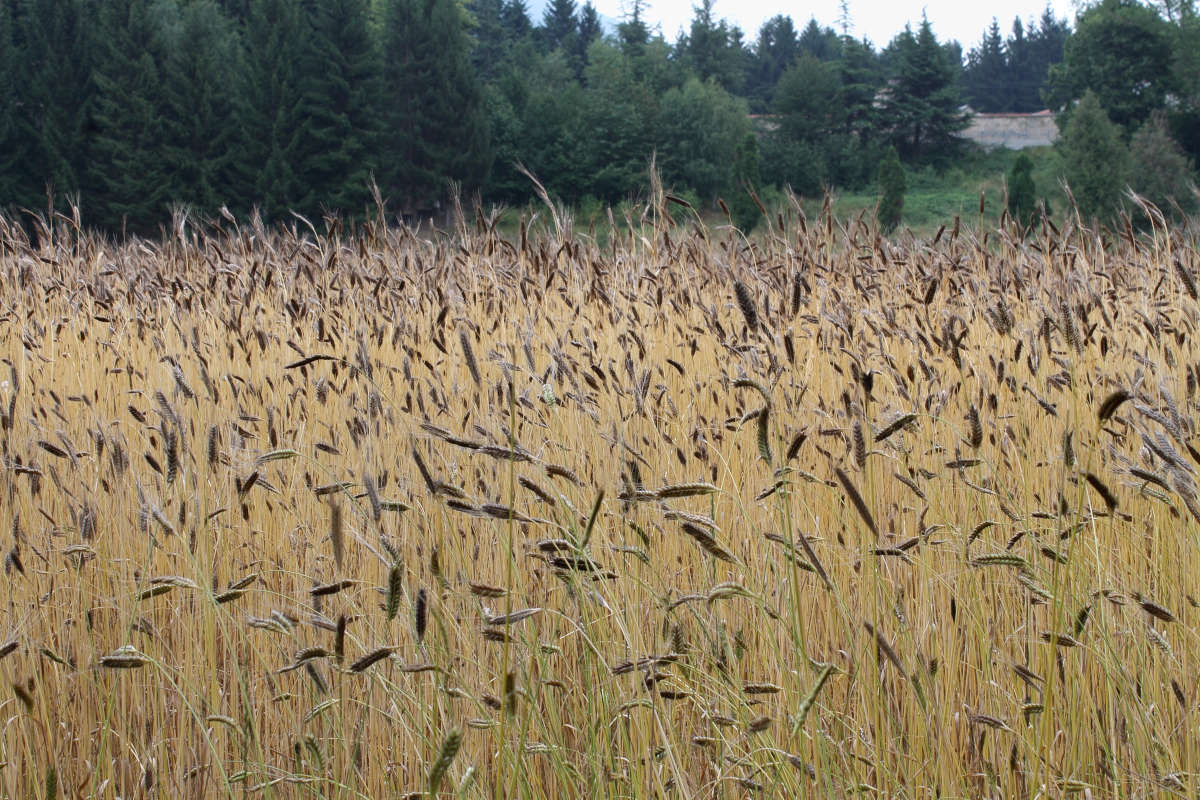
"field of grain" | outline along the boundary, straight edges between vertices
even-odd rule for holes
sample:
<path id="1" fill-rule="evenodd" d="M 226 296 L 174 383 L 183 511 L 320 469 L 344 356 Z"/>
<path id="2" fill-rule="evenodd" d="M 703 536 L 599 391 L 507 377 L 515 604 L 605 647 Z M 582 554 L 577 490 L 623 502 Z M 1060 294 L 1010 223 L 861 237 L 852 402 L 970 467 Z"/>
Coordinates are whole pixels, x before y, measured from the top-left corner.
<path id="1" fill-rule="evenodd" d="M 1198 789 L 1200 501 L 1197 490 L 1196 234 L 1187 226 L 1093 232 L 1074 224 L 979 231 L 956 221 L 930 240 L 882 239 L 868 222 L 782 214 L 754 240 L 668 216 L 663 195 L 640 216 L 582 232 L 551 210 L 508 239 L 481 213 L 440 234 L 368 223 L 353 229 L 180 221 L 162 241 L 115 244 L 82 233 L 69 216 L 0 231 L 4 566 L 0 620 L 0 793 L 7 797 L 782 797 L 979 798 L 1192 796 Z"/>

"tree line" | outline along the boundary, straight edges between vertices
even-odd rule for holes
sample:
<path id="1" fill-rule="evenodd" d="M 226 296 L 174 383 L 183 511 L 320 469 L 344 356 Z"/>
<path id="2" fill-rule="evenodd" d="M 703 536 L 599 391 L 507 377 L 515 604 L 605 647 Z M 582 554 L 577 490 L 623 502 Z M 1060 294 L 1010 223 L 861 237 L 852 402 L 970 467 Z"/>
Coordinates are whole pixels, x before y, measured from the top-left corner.
<path id="1" fill-rule="evenodd" d="M 591 1 L 553 0 L 537 21 L 523 0 L 27 0 L 0 0 L 0 208 L 43 208 L 48 193 L 79 198 L 87 223 L 113 231 L 154 232 L 178 205 L 206 216 L 226 206 L 237 214 L 257 209 L 270 221 L 294 211 L 315 220 L 329 211 L 357 217 L 370 205 L 373 181 L 394 211 L 419 216 L 436 212 L 454 191 L 506 204 L 527 202 L 533 191 L 526 170 L 568 203 L 610 204 L 643 190 L 652 153 L 665 182 L 701 204 L 726 196 L 734 214 L 749 226 L 757 210 L 743 189 L 787 185 L 803 193 L 871 185 L 891 148 L 908 164 L 945 164 L 955 157 L 968 103 L 980 110 L 1035 110 L 1045 101 L 1067 106 L 1090 89 L 1123 127 L 1169 107 L 1168 134 L 1189 147 L 1199 144 L 1190 106 L 1195 22 L 1190 3 L 1170 0 L 1165 16 L 1132 0 L 1108 0 L 1080 15 L 1077 32 L 1047 11 L 1027 32 L 1018 19 L 1004 41 L 995 22 L 965 58 L 959 43 L 938 41 L 929 19 L 904 29 L 881 49 L 852 35 L 844 14 L 840 32 L 812 20 L 801 30 L 784 14 L 765 22 L 754 41 L 719 17 L 711 0 L 700 0 L 689 27 L 673 43 L 648 25 L 639 0 L 615 29 L 607 31 Z M 1119 34 L 1131 37 L 1150 86 L 1133 98 L 1119 77 L 1129 64 L 1095 64 L 1096 48 L 1110 61 L 1125 58 L 1093 16 L 1119 19 Z"/>

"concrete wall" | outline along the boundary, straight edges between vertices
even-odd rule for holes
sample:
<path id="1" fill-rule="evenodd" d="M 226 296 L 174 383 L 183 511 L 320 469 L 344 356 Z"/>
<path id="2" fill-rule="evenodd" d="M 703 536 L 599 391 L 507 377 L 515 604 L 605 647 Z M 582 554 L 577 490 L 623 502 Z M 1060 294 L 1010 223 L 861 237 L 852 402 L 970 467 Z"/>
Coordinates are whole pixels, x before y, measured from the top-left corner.
<path id="1" fill-rule="evenodd" d="M 1003 147 L 1015 150 L 1053 144 L 1059 136 L 1054 114 L 1048 111 L 1044 111 L 1034 114 L 975 114 L 971 119 L 971 124 L 961 135 L 965 138 L 986 148 Z"/>

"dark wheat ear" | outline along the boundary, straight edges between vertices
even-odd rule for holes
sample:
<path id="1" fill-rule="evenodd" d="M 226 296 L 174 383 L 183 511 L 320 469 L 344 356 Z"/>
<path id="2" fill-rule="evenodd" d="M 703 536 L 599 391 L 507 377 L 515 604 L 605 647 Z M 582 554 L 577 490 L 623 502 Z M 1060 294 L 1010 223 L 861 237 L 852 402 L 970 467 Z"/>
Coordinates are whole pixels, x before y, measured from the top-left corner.
<path id="1" fill-rule="evenodd" d="M 466 327 L 459 328 L 459 338 L 462 349 L 465 362 L 474 382 L 477 386 L 481 386 L 481 376 L 471 343 L 469 332 Z"/>
<path id="2" fill-rule="evenodd" d="M 343 568 L 344 552 L 344 525 L 342 508 L 339 502 L 335 501 L 331 503 L 330 528 L 330 539 L 335 562 L 339 570 Z"/>
<path id="3" fill-rule="evenodd" d="M 736 300 L 749 331 L 753 332 L 757 330 L 759 322 L 758 312 L 749 288 L 745 284 L 740 281 L 735 281 L 734 288 Z"/>
<path id="4" fill-rule="evenodd" d="M 207 462 L 210 469 L 215 470 L 217 466 L 219 458 L 219 427 L 213 424 L 209 429 L 207 440 Z"/>
<path id="5" fill-rule="evenodd" d="M 852 428 L 852 433 L 854 460 L 859 469 L 864 469 L 868 455 L 862 423 L 856 419 Z"/>
<path id="6" fill-rule="evenodd" d="M 402 569 L 400 564 L 396 563 L 390 568 L 388 576 L 387 596 L 386 603 L 386 617 L 389 622 L 395 618 L 399 609 L 402 586 Z"/>
<path id="7" fill-rule="evenodd" d="M 1108 396 L 1101 405 L 1098 411 L 1098 417 L 1101 423 L 1108 421 L 1122 404 L 1131 398 L 1131 394 L 1126 389 L 1119 389 Z"/>
<path id="8" fill-rule="evenodd" d="M 878 540 L 879 531 L 873 518 L 864 500 L 859 492 L 845 472 L 839 468 L 835 468 L 835 473 L 847 496 L 867 526 Z"/>
<path id="9" fill-rule="evenodd" d="M 1194 300 L 1199 299 L 1196 281 L 1177 255 L 1174 258 L 1174 265 L 1177 276 L 1179 277 L 1190 297 Z"/>
<path id="10" fill-rule="evenodd" d="M 427 621 L 427 596 L 425 588 L 420 588 L 415 601 L 414 614 L 414 621 L 416 637 L 419 642 L 423 641 L 426 629 Z"/>
<path id="11" fill-rule="evenodd" d="M 969 434 L 968 442 L 972 449 L 978 450 L 982 444 L 983 440 L 983 434 L 981 422 L 977 408 L 972 404 L 969 408 L 967 415 L 967 419 L 969 430 Z"/>

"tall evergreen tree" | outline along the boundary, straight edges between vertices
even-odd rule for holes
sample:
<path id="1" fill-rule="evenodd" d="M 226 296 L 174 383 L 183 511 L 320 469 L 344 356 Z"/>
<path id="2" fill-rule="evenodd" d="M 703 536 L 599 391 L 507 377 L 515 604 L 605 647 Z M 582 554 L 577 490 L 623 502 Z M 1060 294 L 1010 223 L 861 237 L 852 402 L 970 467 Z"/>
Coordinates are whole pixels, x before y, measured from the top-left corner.
<path id="1" fill-rule="evenodd" d="M 17 56 L 17 150 L 8 152 L 14 168 L 14 205 L 36 208 L 43 206 L 47 189 L 60 196 L 86 188 L 94 88 L 91 78 L 95 54 L 97 23 L 95 6 L 85 0 L 20 0 L 13 8 L 13 32 Z"/>
<path id="2" fill-rule="evenodd" d="M 822 28 L 817 22 L 815 18 L 810 18 L 809 22 L 798 37 L 797 46 L 800 53 L 808 54 L 822 61 L 835 61 L 841 51 L 840 40 L 836 32 L 831 28 Z"/>
<path id="3" fill-rule="evenodd" d="M 963 74 L 963 82 L 967 100 L 976 112 L 993 113 L 1010 110 L 1011 88 L 1007 61 L 998 21 L 994 18 L 979 45 L 970 51 L 966 68 Z"/>
<path id="4" fill-rule="evenodd" d="M 1081 214 L 1086 218 L 1097 216 L 1103 218 L 1112 217 L 1120 207 L 1121 195 L 1129 176 L 1129 154 L 1122 138 L 1119 126 L 1112 122 L 1102 106 L 1097 94 L 1088 89 L 1072 112 L 1068 123 L 1056 145 L 1063 158 L 1066 179 Z"/>
<path id="5" fill-rule="evenodd" d="M 505 0 L 474 0 L 471 6 L 474 19 L 472 58 L 473 67 L 481 81 L 487 82 L 495 78 L 507 61 L 510 45 L 508 34 L 504 22 Z"/>
<path id="6" fill-rule="evenodd" d="M 700 4 L 694 7 L 694 14 L 688 35 L 679 38 L 677 46 L 683 60 L 701 80 L 715 79 L 723 88 L 732 91 L 739 89 L 742 82 L 740 50 L 731 40 L 731 29 L 724 20 L 717 20 L 714 15 L 714 0 L 700 0 Z"/>
<path id="7" fill-rule="evenodd" d="M 576 43 L 577 59 L 581 69 L 587 65 L 587 52 L 592 43 L 603 36 L 603 27 L 597 10 L 591 0 L 587 0 L 580 10 L 577 29 Z"/>
<path id="8" fill-rule="evenodd" d="M 239 182 L 244 188 L 238 195 L 242 203 L 254 203 L 267 218 L 282 217 L 302 194 L 302 178 L 295 170 L 302 141 L 306 133 L 303 129 L 303 94 L 298 67 L 309 59 L 304 51 L 308 44 L 298 2 L 294 0 L 250 0 L 249 17 L 245 29 L 246 66 L 242 86 L 244 101 L 240 106 L 241 132 L 243 136 L 242 157 L 239 161 Z"/>
<path id="9" fill-rule="evenodd" d="M 241 69 L 242 50 L 234 22 L 211 0 L 192 0 L 181 8 L 171 24 L 161 31 L 166 52 L 163 67 L 164 158 L 170 200 L 187 204 L 203 212 L 210 213 L 231 200 L 238 188 L 236 168 L 237 155 L 242 142 L 239 135 L 235 88 Z"/>
<path id="10" fill-rule="evenodd" d="M 17 177 L 15 173 L 15 160 L 20 150 L 17 116 L 20 105 L 17 94 L 18 79 L 17 74 L 18 58 L 12 20 L 11 6 L 8 0 L 0 0 L 0 212 L 13 202 L 17 194 Z"/>
<path id="11" fill-rule="evenodd" d="M 525 0 L 507 0 L 504 5 L 501 17 L 504 28 L 510 43 L 514 43 L 525 39 L 532 34 L 533 28 Z"/>
<path id="12" fill-rule="evenodd" d="M 842 41 L 842 54 L 838 63 L 839 79 L 839 90 L 836 100 L 843 119 L 843 131 L 856 137 L 859 149 L 864 149 L 868 140 L 874 137 L 880 112 L 875 103 L 884 79 L 877 55 L 868 41 L 844 37 Z M 871 162 L 871 171 L 877 162 L 877 158 Z"/>
<path id="13" fill-rule="evenodd" d="M 295 200 L 297 209 L 312 216 L 324 209 L 351 215 L 361 213 L 370 197 L 370 182 L 379 134 L 378 108 L 382 65 L 371 29 L 369 0 L 305 0 L 310 44 L 302 50 L 307 60 L 301 64 L 300 89 L 302 93 L 301 117 L 305 136 L 298 143 L 296 160 L 302 192 Z"/>
<path id="14" fill-rule="evenodd" d="M 842 149 L 840 139 L 843 129 L 838 106 L 833 100 L 839 92 L 839 73 L 836 64 L 825 62 L 805 52 L 782 76 L 776 88 L 773 109 L 778 120 L 776 128 L 767 134 L 763 149 L 763 160 L 769 164 L 769 173 L 798 192 L 809 195 L 818 193 L 830 177 L 833 159 Z"/>
<path id="15" fill-rule="evenodd" d="M 93 176 L 90 203 L 95 218 L 108 229 L 144 233 L 153 231 L 156 223 L 166 216 L 172 197 L 170 176 L 167 172 L 166 121 L 164 117 L 163 66 L 166 54 L 160 28 L 162 21 L 151 14 L 149 0 L 107 0 L 100 13 L 98 31 L 99 48 L 93 76 L 97 90 L 90 166 Z M 170 4 L 156 9 L 160 15 L 177 13 L 177 8 Z"/>
<path id="16" fill-rule="evenodd" d="M 764 113 L 770 105 L 775 87 L 783 73 L 795 60 L 799 51 L 796 29 L 791 18 L 785 15 L 776 15 L 765 22 L 760 29 L 754 48 L 754 58 L 747 78 L 746 93 L 751 105 L 751 110 L 757 113 Z"/>
<path id="17" fill-rule="evenodd" d="M 952 151 L 957 141 L 956 134 L 967 126 L 967 119 L 960 110 L 961 102 L 958 86 L 959 65 L 936 40 L 928 19 L 924 17 L 916 36 L 908 27 L 889 46 L 891 61 L 891 80 L 885 106 L 892 128 L 891 138 L 901 154 L 911 157 L 945 156 Z"/>
<path id="18" fill-rule="evenodd" d="M 1057 19 L 1049 5 L 1044 10 L 1035 30 L 1031 31 L 1025 52 L 1019 52 L 1010 59 L 1010 68 L 1014 73 L 1014 87 L 1013 110 L 1027 112 L 1037 111 L 1047 107 L 1043 95 L 1047 89 L 1051 68 L 1063 61 L 1066 43 L 1072 34 L 1066 19 Z"/>
<path id="19" fill-rule="evenodd" d="M 544 12 L 539 34 L 542 44 L 546 51 L 550 51 L 561 48 L 570 51 L 578 34 L 577 6 L 575 0 L 551 0 Z"/>
<path id="20" fill-rule="evenodd" d="M 639 52 L 650 40 L 650 32 L 644 18 L 644 13 L 646 4 L 645 0 L 631 0 L 630 10 L 618 27 L 618 39 L 626 55 L 633 55 Z"/>
<path id="21" fill-rule="evenodd" d="M 423 213 L 433 210 L 446 195 L 449 181 L 458 181 L 467 192 L 483 184 L 491 162 L 482 94 L 470 65 L 469 46 L 460 12 L 455 0 L 390 0 L 384 25 L 384 68 L 383 99 L 385 140 L 384 149 L 388 167 L 384 184 L 391 197 L 398 199 L 402 213 Z"/>
<path id="22" fill-rule="evenodd" d="M 907 190 L 907 182 L 904 169 L 895 147 L 890 147 L 879 168 L 879 188 L 881 197 L 877 212 L 877 218 L 885 233 L 890 233 L 901 223 L 903 214 L 904 196 Z"/>

